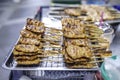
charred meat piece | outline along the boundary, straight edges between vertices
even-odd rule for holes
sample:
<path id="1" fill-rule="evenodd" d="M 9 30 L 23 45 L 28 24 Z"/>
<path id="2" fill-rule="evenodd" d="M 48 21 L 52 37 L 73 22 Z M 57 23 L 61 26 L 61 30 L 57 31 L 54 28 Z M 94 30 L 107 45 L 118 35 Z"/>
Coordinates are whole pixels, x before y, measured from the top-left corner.
<path id="1" fill-rule="evenodd" d="M 79 16 L 76 18 L 79 18 L 81 20 L 88 21 L 92 21 L 92 18 L 89 16 Z"/>
<path id="2" fill-rule="evenodd" d="M 80 24 L 80 20 L 78 20 L 70 18 L 64 18 L 63 20 L 62 18 L 62 23 L 63 33 L 64 37 L 71 38 L 85 38 L 86 34 L 85 36 L 85 28 L 81 22 Z"/>
<path id="3" fill-rule="evenodd" d="M 44 35 L 44 40 L 51 41 L 61 41 L 62 36 L 52 35 Z"/>
<path id="4" fill-rule="evenodd" d="M 82 33 L 78 30 L 74 30 L 70 31 L 65 31 L 64 33 L 64 37 L 69 38 L 85 38 L 87 36 L 83 33 Z"/>
<path id="5" fill-rule="evenodd" d="M 42 33 L 46 30 L 45 29 L 44 25 L 39 26 L 31 25 L 26 25 L 26 29 L 33 32 L 38 33 Z"/>
<path id="6" fill-rule="evenodd" d="M 37 20 L 29 18 L 27 18 L 27 23 L 25 24 L 30 25 L 40 26 L 45 24 Z"/>
<path id="7" fill-rule="evenodd" d="M 94 55 L 99 56 L 102 58 L 109 57 L 113 56 L 112 55 L 112 51 L 103 51 L 99 52 L 95 52 L 97 53 Z"/>
<path id="8" fill-rule="evenodd" d="M 72 63 L 77 64 L 75 63 L 84 64 L 87 62 L 90 62 L 91 60 L 91 58 L 83 57 L 78 58 L 74 59 L 70 57 L 67 53 L 64 54 L 65 60 L 65 62 L 68 63 Z"/>
<path id="9" fill-rule="evenodd" d="M 17 60 L 34 60 L 38 58 L 38 55 L 31 56 L 27 56 L 23 55 L 25 56 L 14 56 L 14 59 Z"/>
<path id="10" fill-rule="evenodd" d="M 73 45 L 69 45 L 66 49 L 67 54 L 73 59 L 78 59 L 84 57 L 89 58 L 93 55 L 92 54 L 89 48 L 85 47 L 81 47 Z"/>
<path id="11" fill-rule="evenodd" d="M 87 46 L 87 41 L 84 39 L 66 39 L 65 44 L 65 46 L 68 46 L 72 44 L 72 45 L 83 46 Z"/>
<path id="12" fill-rule="evenodd" d="M 22 37 L 19 39 L 19 43 L 24 44 L 28 44 L 35 45 L 39 45 L 40 43 L 41 42 L 37 39 L 31 38 L 26 38 Z"/>
<path id="13" fill-rule="evenodd" d="M 81 23 L 75 23 L 71 24 L 73 23 L 67 23 L 66 21 L 67 25 L 63 26 L 63 31 L 67 31 L 76 30 L 81 31 L 79 32 L 84 33 L 84 29 L 85 29 L 82 25 Z"/>
<path id="14" fill-rule="evenodd" d="M 74 60 L 67 55 L 67 53 L 64 53 L 64 59 L 66 63 L 74 63 Z"/>
<path id="15" fill-rule="evenodd" d="M 109 49 L 110 45 L 109 43 L 99 43 L 95 44 L 92 44 L 88 47 L 90 47 L 94 49 L 102 48 L 105 49 Z"/>
<path id="16" fill-rule="evenodd" d="M 16 56 L 28 55 L 29 56 L 40 54 L 41 53 L 37 53 L 35 52 L 36 53 L 27 52 L 17 51 L 15 48 L 13 51 L 13 55 Z"/>
<path id="17" fill-rule="evenodd" d="M 34 60 L 17 60 L 17 64 L 20 65 L 32 65 L 39 64 L 40 63 L 40 59 L 38 58 Z"/>
<path id="18" fill-rule="evenodd" d="M 70 30 L 83 27 L 79 19 L 69 18 L 64 18 L 61 20 L 63 32 L 65 30 L 66 31 L 70 31 Z"/>
<path id="19" fill-rule="evenodd" d="M 80 9 L 65 9 L 64 12 L 69 15 L 72 16 L 80 16 L 81 14 L 81 13 Z"/>
<path id="20" fill-rule="evenodd" d="M 15 47 L 16 50 L 24 52 L 38 52 L 39 50 L 39 48 L 37 46 L 33 45 L 29 45 L 21 44 L 17 44 Z"/>
<path id="21" fill-rule="evenodd" d="M 28 38 L 32 38 L 41 39 L 41 35 L 40 34 L 38 35 L 30 31 L 26 30 L 21 30 L 21 32 L 20 32 L 22 36 Z"/>

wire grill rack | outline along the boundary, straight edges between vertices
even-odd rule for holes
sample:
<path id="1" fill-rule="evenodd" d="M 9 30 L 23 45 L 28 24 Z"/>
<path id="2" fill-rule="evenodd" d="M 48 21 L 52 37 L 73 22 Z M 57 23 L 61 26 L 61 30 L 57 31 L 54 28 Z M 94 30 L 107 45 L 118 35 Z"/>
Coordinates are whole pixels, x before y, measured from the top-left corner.
<path id="1" fill-rule="evenodd" d="M 10 52 L 10 54 L 11 55 L 7 56 L 7 59 L 3 65 L 4 68 L 12 70 L 60 70 L 58 71 L 63 70 L 70 70 L 68 71 L 73 70 L 87 71 L 91 71 L 95 70 L 93 71 L 99 70 L 98 63 L 96 62 L 97 60 L 95 58 L 91 61 L 95 63 L 92 64 L 96 64 L 91 68 L 81 68 L 77 69 L 73 68 L 75 69 L 71 68 L 68 68 L 67 64 L 66 64 L 62 53 L 52 54 L 49 55 L 49 52 L 48 54 L 49 56 L 42 58 L 40 58 L 40 62 L 41 61 L 39 64 L 35 65 L 24 66 L 22 65 L 23 66 L 16 64 L 18 63 L 14 60 L 12 52 L 13 52 L 14 46 Z M 46 44 L 43 46 L 47 45 L 49 46 L 44 47 L 44 50 L 54 50 L 61 51 L 62 49 L 62 47 L 60 44 L 61 47 L 50 47 L 51 44 L 47 44 L 49 43 Z M 46 53 L 45 55 L 47 55 Z M 94 54 L 93 55 L 94 57 Z"/>
<path id="2" fill-rule="evenodd" d="M 73 70 L 77 71 L 81 70 L 79 71 L 95 71 L 99 70 L 99 67 L 97 61 L 95 64 L 97 65 L 92 68 L 86 68 L 88 69 L 84 68 L 76 69 L 72 69 L 67 67 L 64 61 L 63 55 L 62 54 L 58 54 L 51 56 L 40 59 L 43 60 L 39 63 L 41 64 L 29 66 L 21 66 L 17 65 L 17 63 L 13 58 L 13 54 L 11 53 L 8 57 L 7 59 L 3 65 L 4 68 L 11 70 L 57 70 L 61 71 L 59 70 L 65 71 L 63 70 L 69 71 L 73 71 Z"/>

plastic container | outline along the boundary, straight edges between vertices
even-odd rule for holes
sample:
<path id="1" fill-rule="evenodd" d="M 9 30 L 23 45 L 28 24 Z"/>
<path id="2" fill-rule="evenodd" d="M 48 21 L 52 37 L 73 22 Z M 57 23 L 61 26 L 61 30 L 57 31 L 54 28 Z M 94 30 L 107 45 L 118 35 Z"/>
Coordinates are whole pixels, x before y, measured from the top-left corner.
<path id="1" fill-rule="evenodd" d="M 119 61 L 120 63 L 120 57 L 118 56 L 113 56 L 113 57 L 105 59 L 105 60 L 102 64 L 100 70 L 101 68 L 101 73 L 103 78 L 105 79 L 103 80 L 120 80 L 120 75 L 119 77 L 120 71 L 120 66 Z"/>
<path id="2" fill-rule="evenodd" d="M 114 34 L 114 29 L 110 28 L 105 30 L 103 35 L 101 36 L 108 40 L 110 44 L 111 44 L 115 35 Z"/>
<path id="3" fill-rule="evenodd" d="M 99 26 L 99 28 L 103 30 L 104 32 L 104 34 L 102 34 L 102 38 L 103 37 L 108 40 L 110 44 L 111 44 L 115 35 L 114 33 L 114 29 L 107 23 L 103 22 L 102 23 L 100 26 L 100 22 L 96 22 L 95 24 Z"/>

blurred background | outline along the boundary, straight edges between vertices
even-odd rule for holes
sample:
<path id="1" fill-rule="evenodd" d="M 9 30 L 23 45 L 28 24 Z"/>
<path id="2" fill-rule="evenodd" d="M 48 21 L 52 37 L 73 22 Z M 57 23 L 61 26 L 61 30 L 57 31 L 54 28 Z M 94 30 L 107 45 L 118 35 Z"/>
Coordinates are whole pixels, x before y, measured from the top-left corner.
<path id="1" fill-rule="evenodd" d="M 71 1 L 72 4 L 73 2 L 74 1 L 75 4 L 79 2 L 81 4 L 97 4 L 102 5 L 102 4 L 106 5 L 104 4 L 115 5 L 120 5 L 120 0 L 54 0 L 50 1 L 52 0 L 0 0 L 0 76 L 1 76 L 0 80 L 9 80 L 9 75 L 10 71 L 8 70 L 3 69 L 1 66 L 5 59 L 8 54 L 8 53 L 10 49 L 14 44 L 18 38 L 20 30 L 22 29 L 25 23 L 27 17 L 28 18 L 34 18 L 35 14 L 36 14 L 40 7 L 41 6 L 49 6 L 54 4 L 52 3 L 66 3 L 67 1 Z M 115 38 L 112 44 L 111 48 L 116 55 L 117 53 L 117 52 L 120 47 L 120 46 L 116 44 L 120 44 L 120 41 L 116 40 L 120 38 L 120 36 L 117 32 L 116 34 L 117 36 Z M 117 45 L 114 47 L 112 46 Z"/>

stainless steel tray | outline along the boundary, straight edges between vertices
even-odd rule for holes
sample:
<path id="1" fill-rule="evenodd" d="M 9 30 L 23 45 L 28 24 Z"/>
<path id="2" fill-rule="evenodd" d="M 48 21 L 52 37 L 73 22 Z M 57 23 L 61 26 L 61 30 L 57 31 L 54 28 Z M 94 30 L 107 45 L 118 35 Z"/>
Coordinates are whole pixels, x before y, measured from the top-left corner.
<path id="1" fill-rule="evenodd" d="M 63 56 L 64 55 L 60 54 L 57 55 L 44 58 L 42 59 L 45 60 L 54 60 L 52 62 L 48 61 L 43 61 L 39 63 L 41 64 L 30 66 L 18 66 L 16 62 L 13 58 L 13 56 L 12 52 L 14 48 L 12 48 L 9 53 L 9 55 L 8 55 L 6 60 L 5 61 L 2 66 L 3 67 L 6 69 L 13 70 L 75 70 L 79 71 L 77 70 L 86 71 L 94 71 L 99 70 L 98 64 L 96 62 L 96 66 L 92 67 L 94 68 L 86 69 L 82 69 L 84 68 L 78 69 L 73 69 L 67 68 L 63 58 Z M 56 60 L 58 61 L 55 61 Z"/>
<path id="2" fill-rule="evenodd" d="M 61 54 L 57 54 L 57 55 L 44 58 L 41 59 L 46 61 L 41 61 L 40 64 L 31 66 L 21 66 L 17 65 L 17 63 L 13 58 L 13 54 L 12 54 L 14 47 L 14 45 L 11 50 L 10 49 L 9 54 L 4 62 L 2 66 L 3 67 L 6 69 L 13 70 L 59 70 L 57 71 L 65 70 L 70 71 L 68 70 L 72 71 L 71 70 L 75 71 L 73 70 L 78 71 L 78 70 L 81 71 L 95 71 L 99 70 L 99 68 L 98 63 L 95 64 L 97 65 L 92 68 L 88 69 L 84 68 L 76 69 L 72 69 L 67 67 L 65 62 L 64 61 L 63 55 Z M 18 40 L 16 43 L 17 45 Z M 96 61 L 96 60 L 97 59 L 93 60 Z M 47 61 L 48 60 L 50 61 Z M 56 60 L 58 61 L 55 61 Z"/>
<path id="3" fill-rule="evenodd" d="M 49 11 L 48 14 L 47 14 L 49 17 L 52 17 L 57 19 L 61 19 L 62 17 L 70 17 L 67 15 L 64 14 L 63 12 L 61 12 L 62 11 L 66 8 L 72 7 L 71 8 L 79 7 L 79 6 L 66 6 L 66 7 L 63 7 L 63 6 L 58 6 L 57 8 L 56 6 L 52 6 L 48 8 Z M 120 23 L 120 18 L 117 19 L 114 19 L 114 20 L 105 20 L 104 22 L 110 23 L 109 24 L 115 24 L 115 23 Z M 117 10 L 113 8 L 112 8 L 112 6 L 107 6 L 117 11 L 118 13 L 120 13 L 120 11 Z M 59 11 L 60 11 L 60 12 Z"/>
<path id="4" fill-rule="evenodd" d="M 13 46 L 9 53 L 9 54 L 6 59 L 2 66 L 3 68 L 11 70 L 59 70 L 57 71 L 66 70 L 75 70 L 79 71 L 77 70 L 84 71 L 95 71 L 99 70 L 98 63 L 97 63 L 95 58 L 94 61 L 96 62 L 94 67 L 89 69 L 84 69 L 86 68 L 82 69 L 84 68 L 79 69 L 75 69 L 67 68 L 66 63 L 64 61 L 63 54 L 59 53 L 54 55 L 51 55 L 47 57 L 45 57 L 40 60 L 42 60 L 38 65 L 26 66 L 21 66 L 16 64 L 18 63 L 14 60 L 12 52 L 13 52 L 14 48 L 14 46 Z M 48 50 L 49 49 L 50 51 L 51 48 L 44 48 Z M 18 39 L 19 41 L 20 36 Z M 17 40 L 16 45 L 18 42 Z"/>

